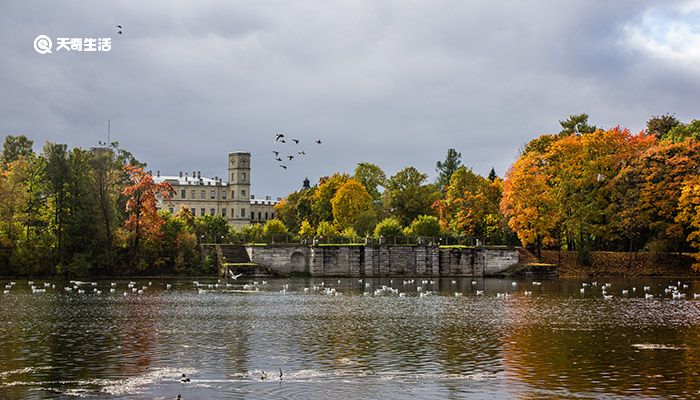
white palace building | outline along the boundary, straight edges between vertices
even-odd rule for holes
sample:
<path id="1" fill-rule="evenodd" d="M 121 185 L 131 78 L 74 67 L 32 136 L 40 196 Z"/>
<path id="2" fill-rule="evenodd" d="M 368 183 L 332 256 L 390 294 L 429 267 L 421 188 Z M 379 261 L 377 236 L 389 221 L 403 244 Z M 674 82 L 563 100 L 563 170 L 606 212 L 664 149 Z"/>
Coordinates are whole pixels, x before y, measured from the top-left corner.
<path id="1" fill-rule="evenodd" d="M 159 198 L 158 209 L 166 209 L 175 214 L 184 207 L 189 208 L 194 216 L 215 215 L 224 217 L 230 225 L 238 227 L 253 223 L 262 223 L 275 217 L 274 205 L 280 200 L 272 200 L 269 196 L 264 199 L 257 199 L 250 193 L 251 183 L 250 152 L 233 152 L 228 154 L 228 182 L 223 178 L 216 177 L 212 178 L 202 177 L 200 171 L 192 171 L 192 175 L 181 171 L 178 176 L 170 176 L 160 175 L 160 171 L 153 177 L 155 182 L 167 182 L 173 187 L 174 193 L 171 200 L 166 202 Z"/>

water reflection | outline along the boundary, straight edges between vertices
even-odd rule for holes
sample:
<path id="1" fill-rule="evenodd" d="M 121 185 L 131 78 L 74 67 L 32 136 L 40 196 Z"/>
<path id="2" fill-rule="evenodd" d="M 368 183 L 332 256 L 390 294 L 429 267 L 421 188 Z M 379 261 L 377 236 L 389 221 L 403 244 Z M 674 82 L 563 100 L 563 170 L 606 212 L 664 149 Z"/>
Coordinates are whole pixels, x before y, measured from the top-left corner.
<path id="1" fill-rule="evenodd" d="M 382 279 L 367 280 L 347 279 L 303 279 L 262 282 L 246 280 L 228 286 L 211 279 L 201 283 L 208 292 L 201 294 L 191 280 L 138 282 L 137 287 L 147 286 L 142 295 L 127 290 L 128 281 L 118 282 L 116 293 L 109 293 L 110 281 L 96 283 L 105 294 L 66 292 L 62 281 L 45 293 L 32 293 L 29 283 L 20 280 L 0 301 L 0 398 L 72 398 L 77 395 L 104 398 L 175 398 L 270 398 L 507 398 L 616 397 L 690 398 L 700 395 L 700 357 L 695 350 L 700 344 L 700 300 L 692 300 L 697 283 L 666 279 L 554 280 L 535 284 L 531 280 L 475 279 Z M 687 300 L 674 300 L 663 290 L 674 284 L 687 294 Z M 384 285 L 397 289 L 400 294 L 373 294 Z M 193 378 L 189 385 L 178 382 L 181 372 Z M 644 299 L 646 285 L 656 298 Z M 260 380 L 263 370 L 269 379 Z"/>

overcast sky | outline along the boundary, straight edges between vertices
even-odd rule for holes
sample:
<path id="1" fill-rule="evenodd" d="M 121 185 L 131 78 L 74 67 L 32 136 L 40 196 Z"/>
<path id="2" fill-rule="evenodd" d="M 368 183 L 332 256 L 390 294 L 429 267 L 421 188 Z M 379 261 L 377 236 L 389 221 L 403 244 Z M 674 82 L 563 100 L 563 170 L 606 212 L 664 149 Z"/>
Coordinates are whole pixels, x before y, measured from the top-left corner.
<path id="1" fill-rule="evenodd" d="M 451 146 L 462 153 L 464 163 L 483 175 L 493 166 L 502 176 L 526 141 L 540 134 L 559 131 L 558 121 L 574 113 L 587 112 L 595 124 L 604 127 L 619 125 L 638 131 L 652 114 L 673 113 L 684 122 L 700 116 L 700 1 L 463 1 L 258 1 L 21 1 L 0 2 L 0 134 L 25 134 L 34 140 L 37 151 L 46 140 L 89 148 L 106 139 L 107 120 L 112 120 L 112 137 L 152 169 L 167 174 L 196 170 L 207 176 L 225 176 L 227 152 L 241 149 L 253 153 L 253 194 L 282 196 L 299 187 L 305 176 L 313 180 L 336 171 L 352 171 L 357 162 L 376 162 L 390 175 L 410 164 L 435 177 L 435 164 Z M 33 41 L 40 34 L 56 37 L 112 37 L 110 52 L 57 52 L 41 55 L 34 50 Z M 308 155 L 292 160 L 284 172 L 272 158 L 272 149 L 287 155 L 304 149 Z M 300 145 L 273 143 L 277 131 L 302 140 Z M 123 25 L 123 35 L 118 35 L 116 25 Z"/>

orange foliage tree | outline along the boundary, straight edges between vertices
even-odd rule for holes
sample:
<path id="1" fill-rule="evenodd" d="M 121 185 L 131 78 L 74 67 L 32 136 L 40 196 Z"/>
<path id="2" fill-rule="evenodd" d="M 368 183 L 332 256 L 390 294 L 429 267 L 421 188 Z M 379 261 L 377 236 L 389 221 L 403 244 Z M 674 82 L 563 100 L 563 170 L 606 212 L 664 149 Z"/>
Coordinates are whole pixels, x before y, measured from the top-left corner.
<path id="1" fill-rule="evenodd" d="M 124 223 L 124 227 L 129 231 L 129 235 L 134 250 L 138 252 L 140 240 L 157 238 L 160 234 L 163 221 L 157 210 L 157 197 L 159 196 L 166 201 L 170 199 L 174 190 L 171 185 L 165 182 L 159 183 L 154 182 L 152 175 L 144 172 L 143 168 L 129 164 L 124 167 L 125 172 L 128 174 L 131 185 L 126 186 L 122 193 L 127 197 L 126 207 L 127 217 Z"/>

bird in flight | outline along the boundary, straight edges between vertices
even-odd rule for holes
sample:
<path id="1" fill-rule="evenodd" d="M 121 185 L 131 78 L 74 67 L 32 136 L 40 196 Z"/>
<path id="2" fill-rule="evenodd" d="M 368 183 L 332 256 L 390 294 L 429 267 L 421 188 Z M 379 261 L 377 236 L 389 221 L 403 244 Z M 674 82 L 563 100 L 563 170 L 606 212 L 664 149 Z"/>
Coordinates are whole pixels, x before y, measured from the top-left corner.
<path id="1" fill-rule="evenodd" d="M 123 29 L 121 25 L 116 25 L 116 26 L 118 29 L 118 34 L 122 34 L 122 29 Z"/>
<path id="2" fill-rule="evenodd" d="M 284 165 L 280 165 L 280 167 L 286 170 L 287 168 L 288 167 Z"/>
<path id="3" fill-rule="evenodd" d="M 295 144 L 299 144 L 300 140 L 296 139 L 292 139 L 293 142 L 294 140 Z"/>
<path id="4" fill-rule="evenodd" d="M 237 280 L 240 276 L 244 275 L 242 273 L 240 274 L 235 275 L 230 269 L 229 271 L 230 276 L 233 280 Z"/>
<path id="5" fill-rule="evenodd" d="M 281 139 L 280 141 L 281 143 L 285 143 L 287 142 L 283 139 Z"/>
<path id="6" fill-rule="evenodd" d="M 300 155 L 304 155 L 307 154 L 303 151 L 299 151 L 298 154 Z"/>
<path id="7" fill-rule="evenodd" d="M 316 140 L 317 145 L 318 144 L 321 144 L 323 142 L 320 140 Z"/>
<path id="8" fill-rule="evenodd" d="M 275 159 L 275 160 L 281 162 L 282 160 L 282 159 L 278 157 L 276 158 Z"/>
<path id="9" fill-rule="evenodd" d="M 276 155 L 274 156 L 279 156 L 279 152 L 278 151 L 274 151 L 272 152 Z"/>
<path id="10" fill-rule="evenodd" d="M 276 137 L 275 141 L 280 141 L 280 139 L 282 139 L 285 135 L 281 133 L 277 134 L 276 133 Z"/>
<path id="11" fill-rule="evenodd" d="M 288 155 L 287 157 L 290 161 L 295 157 L 293 155 Z"/>

